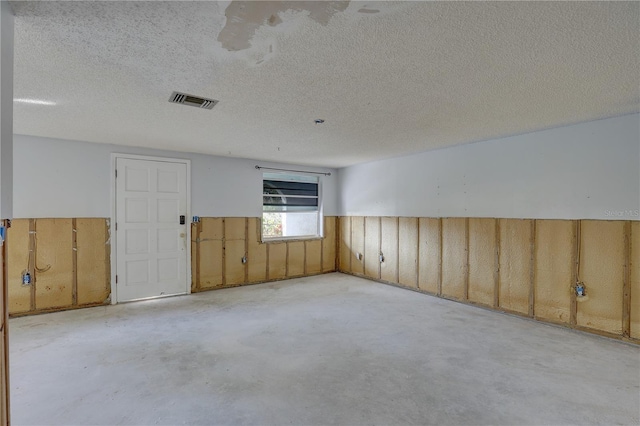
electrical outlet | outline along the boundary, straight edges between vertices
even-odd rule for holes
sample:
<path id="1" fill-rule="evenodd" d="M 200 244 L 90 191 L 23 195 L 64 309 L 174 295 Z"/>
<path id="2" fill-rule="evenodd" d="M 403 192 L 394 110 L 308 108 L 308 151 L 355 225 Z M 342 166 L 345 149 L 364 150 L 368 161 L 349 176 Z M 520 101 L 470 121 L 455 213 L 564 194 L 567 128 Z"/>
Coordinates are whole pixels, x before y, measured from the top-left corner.
<path id="1" fill-rule="evenodd" d="M 26 270 L 22 272 L 22 286 L 30 286 L 32 282 L 31 275 L 28 271 L 27 271 Z"/>

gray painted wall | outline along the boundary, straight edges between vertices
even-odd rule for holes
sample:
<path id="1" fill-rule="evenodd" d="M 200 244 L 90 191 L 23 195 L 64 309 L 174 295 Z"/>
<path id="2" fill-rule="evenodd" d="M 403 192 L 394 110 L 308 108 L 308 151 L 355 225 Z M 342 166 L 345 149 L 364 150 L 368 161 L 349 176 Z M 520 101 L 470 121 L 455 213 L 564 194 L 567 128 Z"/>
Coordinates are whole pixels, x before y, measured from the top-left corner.
<path id="1" fill-rule="evenodd" d="M 191 205 L 191 215 L 215 217 L 258 217 L 262 215 L 262 172 L 255 169 L 256 164 L 272 167 L 292 168 L 298 170 L 331 172 L 332 176 L 322 177 L 323 198 L 325 215 L 337 215 L 337 183 L 336 170 L 270 163 L 259 161 L 146 149 L 104 144 L 98 144 L 21 135 L 14 135 L 14 218 L 70 217 L 111 217 L 111 153 L 119 153 L 191 159 L 191 180 L 192 184 Z"/>
<path id="2" fill-rule="evenodd" d="M 478 217 L 639 220 L 636 210 L 640 209 L 640 114 L 601 120 L 358 165 L 337 170 L 286 165 L 239 159 L 18 135 L 14 135 L 14 217 L 110 217 L 111 152 L 192 159 L 192 214 L 202 216 L 261 216 L 261 173 L 253 168 L 257 164 L 268 166 L 332 172 L 332 176 L 323 178 L 323 196 L 326 215 L 424 216 L 439 217 Z"/>
<path id="3" fill-rule="evenodd" d="M 640 114 L 633 114 L 499 139 L 481 142 L 353 166 L 339 170 L 340 215 L 404 216 L 409 217 L 475 217 L 638 220 L 640 205 Z"/>

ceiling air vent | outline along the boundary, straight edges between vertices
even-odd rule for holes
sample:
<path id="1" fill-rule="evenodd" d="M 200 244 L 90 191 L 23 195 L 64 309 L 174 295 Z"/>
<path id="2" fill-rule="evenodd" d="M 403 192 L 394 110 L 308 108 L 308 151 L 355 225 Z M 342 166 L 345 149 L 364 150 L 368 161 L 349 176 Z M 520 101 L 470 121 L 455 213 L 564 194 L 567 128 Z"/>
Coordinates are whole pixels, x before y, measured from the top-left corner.
<path id="1" fill-rule="evenodd" d="M 168 102 L 181 104 L 207 109 L 211 109 L 220 101 L 216 100 L 203 98 L 178 92 L 173 92 Z"/>

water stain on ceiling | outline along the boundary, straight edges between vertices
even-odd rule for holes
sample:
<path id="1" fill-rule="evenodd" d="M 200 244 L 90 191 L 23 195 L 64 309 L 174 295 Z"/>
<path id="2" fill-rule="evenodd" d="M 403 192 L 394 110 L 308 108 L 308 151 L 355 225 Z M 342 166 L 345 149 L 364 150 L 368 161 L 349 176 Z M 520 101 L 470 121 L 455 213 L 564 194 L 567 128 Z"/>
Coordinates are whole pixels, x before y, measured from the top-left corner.
<path id="1" fill-rule="evenodd" d="M 230 51 L 240 51 L 251 47 L 251 40 L 255 34 L 257 29 L 264 25 L 277 26 L 283 22 L 278 14 L 291 10 L 295 12 L 307 12 L 310 19 L 324 26 L 328 24 L 333 15 L 339 12 L 344 12 L 351 1 L 232 1 L 225 10 L 226 24 L 219 34 L 217 40 L 221 43 L 222 47 Z"/>

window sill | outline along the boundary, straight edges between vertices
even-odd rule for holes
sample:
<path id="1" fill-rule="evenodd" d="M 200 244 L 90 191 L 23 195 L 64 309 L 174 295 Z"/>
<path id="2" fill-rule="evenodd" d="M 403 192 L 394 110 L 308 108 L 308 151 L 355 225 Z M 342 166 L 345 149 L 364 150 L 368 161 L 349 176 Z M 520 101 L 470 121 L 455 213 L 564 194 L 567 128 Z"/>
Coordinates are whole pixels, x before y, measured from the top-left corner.
<path id="1" fill-rule="evenodd" d="M 261 241 L 262 244 L 276 243 L 291 242 L 299 242 L 306 241 L 321 240 L 325 238 L 322 236 L 296 236 L 294 237 L 276 237 L 264 239 L 264 237 Z"/>

